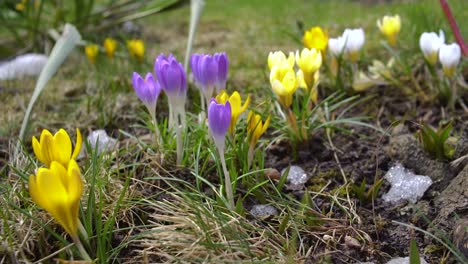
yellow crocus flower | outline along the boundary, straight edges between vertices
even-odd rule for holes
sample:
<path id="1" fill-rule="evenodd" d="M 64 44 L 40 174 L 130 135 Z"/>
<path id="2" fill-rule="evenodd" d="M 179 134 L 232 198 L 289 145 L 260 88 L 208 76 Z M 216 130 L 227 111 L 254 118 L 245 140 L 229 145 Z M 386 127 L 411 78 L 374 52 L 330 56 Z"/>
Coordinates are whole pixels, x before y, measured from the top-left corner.
<path id="1" fill-rule="evenodd" d="M 231 108 L 231 122 L 229 128 L 229 133 L 234 136 L 235 130 L 235 126 L 239 117 L 247 108 L 250 102 L 250 96 L 249 94 L 247 98 L 243 105 L 241 99 L 240 94 L 236 91 L 233 92 L 231 96 L 230 96 L 223 90 L 220 94 L 216 96 L 216 100 L 218 103 L 225 104 L 227 100 L 228 101 L 229 101 Z"/>
<path id="2" fill-rule="evenodd" d="M 276 51 L 274 52 L 270 52 L 268 56 L 268 62 L 269 70 L 271 70 L 274 65 L 281 64 L 284 62 L 288 64 L 290 66 L 289 67 L 293 68 L 294 66 L 295 61 L 294 60 L 294 53 L 292 52 L 290 52 L 288 57 L 286 59 L 286 55 L 281 51 Z"/>
<path id="3" fill-rule="evenodd" d="M 144 60 L 143 59 L 144 54 L 145 50 L 144 42 L 141 40 L 137 39 L 127 40 L 127 46 L 129 53 L 131 57 L 136 58 L 140 61 Z"/>
<path id="4" fill-rule="evenodd" d="M 95 64 L 97 55 L 98 55 L 99 49 L 97 45 L 95 44 L 90 44 L 85 46 L 85 51 L 86 55 L 91 63 L 91 64 Z"/>
<path id="5" fill-rule="evenodd" d="M 399 15 L 394 15 L 396 16 L 384 16 L 382 20 L 379 19 L 377 22 L 377 25 L 379 29 L 386 37 L 388 41 L 391 46 L 395 46 L 397 41 L 397 36 L 400 31 L 401 27 L 401 20 Z"/>
<path id="6" fill-rule="evenodd" d="M 298 66 L 302 72 L 304 77 L 304 81 L 306 85 L 306 87 L 300 86 L 304 88 L 309 89 L 314 86 L 314 74 L 318 71 L 322 64 L 322 57 L 321 52 L 314 48 L 310 49 L 304 48 L 301 52 L 297 51 L 296 54 L 296 62 Z"/>
<path id="7" fill-rule="evenodd" d="M 39 168 L 36 174 L 29 177 L 29 190 L 31 198 L 36 204 L 50 213 L 65 230 L 67 233 L 76 238 L 79 221 L 78 214 L 79 204 L 83 189 L 83 185 L 80 170 L 75 160 L 71 160 L 65 167 L 60 162 L 52 161 L 50 168 Z"/>
<path id="8" fill-rule="evenodd" d="M 72 145 L 70 137 L 64 129 L 60 129 L 55 135 L 52 135 L 51 132 L 46 129 L 44 129 L 41 134 L 39 142 L 35 136 L 33 136 L 32 141 L 33 150 L 37 158 L 49 168 L 51 164 L 54 160 L 62 165 L 62 166 L 67 167 L 70 160 L 74 160 L 78 155 L 81 149 L 82 145 L 82 137 L 79 129 L 76 129 L 76 134 L 77 138 L 74 150 L 72 151 Z"/>
<path id="9" fill-rule="evenodd" d="M 270 121 L 270 117 L 269 115 L 264 124 L 263 121 L 262 123 L 261 116 L 250 111 L 248 115 L 248 119 L 247 132 L 249 139 L 249 143 L 251 147 L 255 146 L 259 139 L 261 135 L 265 134 L 264 133 L 267 129 L 269 125 Z"/>
<path id="10" fill-rule="evenodd" d="M 279 102 L 286 108 L 289 108 L 292 103 L 292 97 L 294 93 L 298 87 L 299 81 L 293 68 L 287 62 L 286 60 L 281 63 L 273 66 L 270 73 L 270 82 L 273 90 L 278 97 Z"/>
<path id="11" fill-rule="evenodd" d="M 310 49 L 314 48 L 318 50 L 323 53 L 324 53 L 327 47 L 328 41 L 328 35 L 327 31 L 325 31 L 320 27 L 316 26 L 311 28 L 307 31 L 304 32 L 303 39 L 303 43 L 306 48 Z"/>
<path id="12" fill-rule="evenodd" d="M 114 39 L 109 37 L 105 39 L 103 45 L 106 53 L 109 58 L 113 58 L 115 51 L 117 47 L 117 41 Z"/>

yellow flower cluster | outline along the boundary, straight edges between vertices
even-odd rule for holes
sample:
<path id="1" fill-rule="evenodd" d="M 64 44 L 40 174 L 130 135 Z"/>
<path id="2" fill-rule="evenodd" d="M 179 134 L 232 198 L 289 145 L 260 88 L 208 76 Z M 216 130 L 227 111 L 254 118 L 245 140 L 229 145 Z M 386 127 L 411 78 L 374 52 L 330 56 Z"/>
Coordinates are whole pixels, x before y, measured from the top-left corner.
<path id="1" fill-rule="evenodd" d="M 322 64 L 322 54 L 317 48 L 304 48 L 301 52 L 297 51 L 295 55 L 291 51 L 288 57 L 281 51 L 270 52 L 268 58 L 268 63 L 270 70 L 270 83 L 274 92 L 277 96 L 279 101 L 285 108 L 289 108 L 292 103 L 292 97 L 299 86 L 306 89 L 309 93 L 313 102 L 317 102 L 317 94 L 316 89 L 319 77 L 319 69 Z M 295 73 L 294 66 L 297 63 L 298 70 Z"/>
<path id="2" fill-rule="evenodd" d="M 79 222 L 78 214 L 79 204 L 83 189 L 83 183 L 79 167 L 75 160 L 81 149 L 82 143 L 82 139 L 80 131 L 76 129 L 77 139 L 73 152 L 71 140 L 68 134 L 64 129 L 60 129 L 54 136 L 46 128 L 42 132 L 39 141 L 35 136 L 32 139 L 33 150 L 36 156 L 46 167 L 42 167 L 37 170 L 36 174 L 29 177 L 29 190 L 32 200 L 38 205 L 50 213 L 65 230 L 68 233 L 73 237 L 77 237 L 77 233 Z"/>

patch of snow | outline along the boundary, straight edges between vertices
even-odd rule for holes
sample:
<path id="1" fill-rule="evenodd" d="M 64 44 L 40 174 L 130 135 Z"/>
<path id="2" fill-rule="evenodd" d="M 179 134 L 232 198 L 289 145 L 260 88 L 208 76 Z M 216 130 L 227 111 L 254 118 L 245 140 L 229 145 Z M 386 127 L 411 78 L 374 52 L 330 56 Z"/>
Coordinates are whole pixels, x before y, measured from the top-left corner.
<path id="1" fill-rule="evenodd" d="M 285 187 L 290 190 L 299 190 L 304 188 L 304 184 L 308 181 L 309 177 L 305 171 L 300 167 L 295 165 L 291 165 L 293 166 L 290 166 L 289 171 L 287 177 L 287 181 L 289 184 Z M 286 168 L 281 171 L 281 175 L 282 175 L 286 172 L 287 168 Z"/>
<path id="2" fill-rule="evenodd" d="M 97 145 L 97 149 L 98 155 L 102 153 L 102 152 L 106 152 L 111 151 L 115 149 L 117 145 L 117 139 L 112 138 L 107 135 L 106 131 L 101 129 L 102 130 L 97 130 L 93 131 L 88 135 L 87 139 L 88 143 L 93 150 L 96 149 L 96 145 Z M 79 155 L 78 158 L 82 158 L 85 156 L 86 148 L 84 147 L 83 146 Z"/>
<path id="3" fill-rule="evenodd" d="M 386 263 L 387 264 L 410 264 L 410 257 L 398 257 L 400 258 L 395 258 Z M 420 264 L 429 264 L 422 258 L 420 258 Z"/>
<path id="4" fill-rule="evenodd" d="M 274 216 L 278 215 L 278 212 L 276 208 L 270 205 L 254 205 L 250 211 L 250 214 L 255 217 L 258 218 L 265 218 L 270 216 Z"/>
<path id="5" fill-rule="evenodd" d="M 431 178 L 427 176 L 417 175 L 406 169 L 400 164 L 398 163 L 389 169 L 384 178 L 391 183 L 391 188 L 388 193 L 384 194 L 382 197 L 386 202 L 390 202 L 395 203 L 401 200 L 406 200 L 410 202 L 415 203 L 422 197 L 424 193 L 432 184 Z"/>
<path id="6" fill-rule="evenodd" d="M 40 74 L 46 63 L 48 59 L 47 55 L 40 54 L 36 54 L 30 53 L 32 54 L 27 54 L 21 55 L 17 57 L 10 61 L 5 62 L 0 65 L 0 80 L 8 80 L 17 79 L 26 76 L 36 76 Z"/>

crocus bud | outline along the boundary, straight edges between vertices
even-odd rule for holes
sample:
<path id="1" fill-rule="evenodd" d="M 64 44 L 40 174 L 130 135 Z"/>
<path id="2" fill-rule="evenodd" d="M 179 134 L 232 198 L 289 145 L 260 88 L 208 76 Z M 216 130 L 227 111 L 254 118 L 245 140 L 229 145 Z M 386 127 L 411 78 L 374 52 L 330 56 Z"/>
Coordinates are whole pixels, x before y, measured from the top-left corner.
<path id="1" fill-rule="evenodd" d="M 224 90 L 216 97 L 216 101 L 220 103 L 224 104 L 228 101 L 230 103 L 232 116 L 231 121 L 229 128 L 229 134 L 234 135 L 235 130 L 235 126 L 239 117 L 247 108 L 250 102 L 250 96 L 249 94 L 247 98 L 243 105 L 242 104 L 241 98 L 240 94 L 236 91 L 233 92 L 230 97 Z"/>
<path id="2" fill-rule="evenodd" d="M 213 98 L 212 98 L 208 107 L 208 122 L 209 128 L 214 139 L 215 143 L 220 150 L 224 149 L 225 140 L 225 136 L 229 128 L 231 121 L 232 114 L 231 111 L 231 106 L 228 100 L 224 103 L 219 103 Z"/>
<path id="3" fill-rule="evenodd" d="M 340 37 L 336 38 L 330 38 L 328 42 L 329 49 L 331 54 L 336 57 L 339 57 L 344 51 L 345 41 L 341 35 Z"/>
<path id="4" fill-rule="evenodd" d="M 273 66 L 270 73 L 270 82 L 273 90 L 278 97 L 279 102 L 286 108 L 290 107 L 292 103 L 292 97 L 294 93 L 298 87 L 299 83 L 299 79 L 302 79 L 303 77 L 299 78 L 294 71 L 293 67 L 289 64 L 288 60 L 285 60 L 280 63 Z"/>
<path id="5" fill-rule="evenodd" d="M 81 150 L 82 144 L 82 137 L 79 129 L 76 129 L 76 141 L 74 150 L 72 147 L 72 143 L 70 137 L 67 132 L 63 129 L 61 129 L 53 135 L 52 135 L 50 131 L 45 128 L 41 133 L 39 141 L 34 135 L 32 138 L 32 144 L 33 150 L 38 160 L 42 162 L 46 167 L 50 167 L 51 163 L 54 161 L 60 163 L 62 166 L 67 167 L 70 160 L 76 159 Z"/>
<path id="6" fill-rule="evenodd" d="M 202 92 L 205 97 L 207 101 L 213 96 L 213 92 L 216 84 L 218 80 L 218 65 L 216 61 L 212 55 L 198 54 L 192 54 L 190 62 L 191 66 L 195 83 Z"/>
<path id="7" fill-rule="evenodd" d="M 302 88 L 309 88 L 313 86 L 314 82 L 314 74 L 320 67 L 322 63 L 322 57 L 321 52 L 314 48 L 310 49 L 305 48 L 300 52 L 296 50 L 296 62 L 298 66 L 303 73 L 304 79 L 306 86 Z"/>
<path id="8" fill-rule="evenodd" d="M 87 57 L 91 63 L 91 64 L 95 64 L 97 55 L 98 55 L 99 49 L 97 45 L 95 44 L 90 44 L 85 46 L 85 52 Z"/>
<path id="9" fill-rule="evenodd" d="M 399 15 L 394 15 L 396 16 L 384 16 L 382 20 L 379 19 L 377 22 L 377 25 L 381 33 L 385 35 L 390 45 L 395 46 L 397 40 L 397 36 L 400 31 L 401 27 L 401 20 Z"/>
<path id="10" fill-rule="evenodd" d="M 264 123 L 262 122 L 261 117 L 261 116 L 250 111 L 248 115 L 247 128 L 247 133 L 249 137 L 249 143 L 251 146 L 255 146 L 260 137 L 267 129 L 269 125 L 270 121 L 270 116 L 268 116 L 268 117 Z"/>
<path id="11" fill-rule="evenodd" d="M 343 36 L 345 43 L 345 53 L 349 56 L 350 60 L 354 62 L 358 60 L 359 58 L 359 53 L 363 46 L 365 42 L 365 36 L 364 32 L 362 28 L 358 28 L 360 29 L 346 29 L 343 34 Z"/>
<path id="12" fill-rule="evenodd" d="M 286 59 L 286 55 L 281 51 L 276 51 L 274 52 L 270 52 L 268 56 L 268 65 L 270 70 L 272 69 L 274 65 L 283 64 L 283 62 L 287 62 L 285 63 L 291 68 L 295 67 L 294 66 L 295 61 L 294 58 L 294 53 L 292 52 L 290 52 L 288 57 Z"/>
<path id="13" fill-rule="evenodd" d="M 317 27 L 313 27 L 306 31 L 304 33 L 302 41 L 304 46 L 309 49 L 313 49 L 314 48 L 320 51 L 321 52 L 325 52 L 328 42 L 328 35 L 326 31 L 324 31 L 321 27 L 315 26 Z"/>
<path id="14" fill-rule="evenodd" d="M 428 62 L 429 64 L 434 65 L 436 64 L 439 50 L 442 44 L 444 44 L 445 40 L 444 32 L 441 29 L 439 32 L 439 36 L 434 32 L 424 32 L 421 36 L 419 42 L 420 47 L 423 53 L 425 58 Z"/>
<path id="15" fill-rule="evenodd" d="M 80 170 L 75 160 L 72 160 L 65 166 L 58 162 L 52 160 L 50 168 L 39 168 L 36 174 L 29 177 L 29 190 L 31 198 L 36 204 L 50 213 L 65 230 L 69 234 L 73 237 L 76 237 L 79 223 L 78 212 L 79 214 L 79 204 L 83 189 L 83 185 Z"/>
<path id="16" fill-rule="evenodd" d="M 439 53 L 439 59 L 442 65 L 444 73 L 447 77 L 452 77 L 454 74 L 461 57 L 461 50 L 459 45 L 455 43 L 451 43 L 453 44 L 443 44 L 440 46 Z"/>
<path id="17" fill-rule="evenodd" d="M 131 57 L 138 59 L 140 62 L 143 61 L 144 54 L 145 50 L 144 42 L 141 40 L 137 39 L 127 40 L 127 48 Z"/>
<path id="18" fill-rule="evenodd" d="M 117 47 L 117 41 L 114 39 L 108 37 L 108 38 L 105 39 L 103 45 L 106 53 L 109 58 L 113 58 L 115 51 Z"/>
<path id="19" fill-rule="evenodd" d="M 148 72 L 144 80 L 138 73 L 134 72 L 132 78 L 132 83 L 135 91 L 138 97 L 145 105 L 148 109 L 148 110 L 152 115 L 155 111 L 158 97 L 161 91 L 160 83 L 152 77 L 154 76 Z"/>
<path id="20" fill-rule="evenodd" d="M 187 91 L 187 87 L 186 74 L 182 65 L 182 64 L 177 61 L 175 57 L 171 54 L 166 57 L 163 53 L 156 58 L 154 70 L 161 87 L 169 98 L 170 102 L 175 109 L 179 107 L 184 107 L 186 96 Z"/>
<path id="21" fill-rule="evenodd" d="M 225 52 L 221 53 L 215 53 L 213 57 L 218 67 L 217 76 L 215 84 L 216 90 L 218 93 L 222 90 L 226 88 L 227 77 L 229 65 L 229 61 L 227 56 Z"/>

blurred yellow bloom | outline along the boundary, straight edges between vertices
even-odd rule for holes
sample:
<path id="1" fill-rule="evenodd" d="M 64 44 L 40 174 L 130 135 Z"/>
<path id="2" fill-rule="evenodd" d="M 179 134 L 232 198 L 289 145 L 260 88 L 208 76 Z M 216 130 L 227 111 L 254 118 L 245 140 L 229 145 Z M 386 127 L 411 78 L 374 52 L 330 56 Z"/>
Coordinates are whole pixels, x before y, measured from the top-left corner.
<path id="1" fill-rule="evenodd" d="M 95 44 L 90 44 L 85 46 L 85 51 L 86 55 L 91 63 L 94 64 L 95 64 L 97 55 L 98 55 L 99 49 L 97 45 Z"/>
<path id="2" fill-rule="evenodd" d="M 231 122 L 229 128 L 229 133 L 234 136 L 235 130 L 235 126 L 239 117 L 247 108 L 250 102 L 250 96 L 249 94 L 244 104 L 242 106 L 242 103 L 240 95 L 237 91 L 234 91 L 230 97 L 223 89 L 220 94 L 216 96 L 216 100 L 218 103 L 225 104 L 227 100 L 228 101 L 229 101 L 231 108 Z"/>
<path id="3" fill-rule="evenodd" d="M 80 170 L 75 160 L 71 160 L 65 167 L 57 161 L 52 161 L 50 168 L 39 168 L 36 174 L 29 177 L 29 190 L 31 198 L 36 204 L 50 213 L 65 230 L 68 233 L 73 237 L 77 237 L 77 232 L 79 221 L 78 214 L 79 204 L 83 189 L 83 185 Z"/>
<path id="4" fill-rule="evenodd" d="M 113 58 L 115 51 L 117 47 L 117 41 L 114 39 L 109 37 L 105 39 L 103 45 L 106 53 L 109 58 Z"/>
<path id="5" fill-rule="evenodd" d="M 21 3 L 17 3 L 15 6 L 15 8 L 16 10 L 21 12 L 24 11 L 25 7 L 25 5 L 22 1 Z"/>
<path id="6" fill-rule="evenodd" d="M 271 70 L 273 66 L 277 64 L 281 64 L 284 62 L 286 62 L 289 66 L 289 67 L 293 68 L 294 66 L 295 61 L 294 60 L 294 53 L 292 52 L 290 52 L 288 57 L 286 59 L 286 55 L 281 51 L 277 51 L 273 52 L 270 52 L 268 56 L 268 62 L 269 70 Z"/>
<path id="7" fill-rule="evenodd" d="M 136 58 L 140 61 L 144 60 L 143 59 L 144 54 L 145 50 L 144 43 L 142 40 L 137 39 L 127 40 L 127 46 L 129 53 L 131 57 Z"/>
<path id="8" fill-rule="evenodd" d="M 300 85 L 304 88 L 309 89 L 314 85 L 314 74 L 318 71 L 321 66 L 322 62 L 322 57 L 321 52 L 314 48 L 310 49 L 304 48 L 301 52 L 297 51 L 296 54 L 296 62 L 298 66 L 302 72 L 304 77 L 304 81 L 306 86 Z"/>
<path id="9" fill-rule="evenodd" d="M 300 82 L 299 82 L 302 76 L 297 76 L 290 64 L 286 60 L 278 64 L 273 65 L 270 74 L 270 81 L 273 90 L 278 97 L 279 102 L 286 108 L 289 108 L 292 103 L 292 97 L 298 86 Z"/>
<path id="10" fill-rule="evenodd" d="M 44 129 L 41 134 L 39 142 L 35 136 L 33 136 L 32 141 L 33 150 L 37 158 L 49 168 L 51 164 L 54 160 L 62 165 L 62 166 L 67 167 L 70 160 L 74 160 L 78 155 L 81 149 L 82 143 L 82 137 L 79 129 L 76 129 L 76 133 L 77 137 L 76 141 L 75 148 L 72 153 L 72 145 L 71 140 L 68 134 L 64 129 L 60 129 L 55 135 L 52 135 L 51 132 L 46 129 Z"/>
<path id="11" fill-rule="evenodd" d="M 255 146 L 258 141 L 260 137 L 267 129 L 269 125 L 270 121 L 270 117 L 269 115 L 264 124 L 263 121 L 262 123 L 261 116 L 250 111 L 248 115 L 248 119 L 247 132 L 249 139 L 249 143 L 251 147 Z"/>
<path id="12" fill-rule="evenodd" d="M 381 32 L 386 36 L 388 41 L 391 46 L 395 46 L 397 41 L 397 36 L 400 31 L 401 27 L 401 20 L 399 15 L 394 15 L 396 16 L 384 16 L 382 20 L 379 19 L 377 22 L 377 25 Z"/>
<path id="13" fill-rule="evenodd" d="M 328 41 L 328 33 L 325 31 L 320 27 L 316 26 L 311 28 L 307 31 L 304 32 L 303 39 L 303 43 L 306 48 L 310 49 L 314 48 L 324 53 L 327 47 Z"/>

